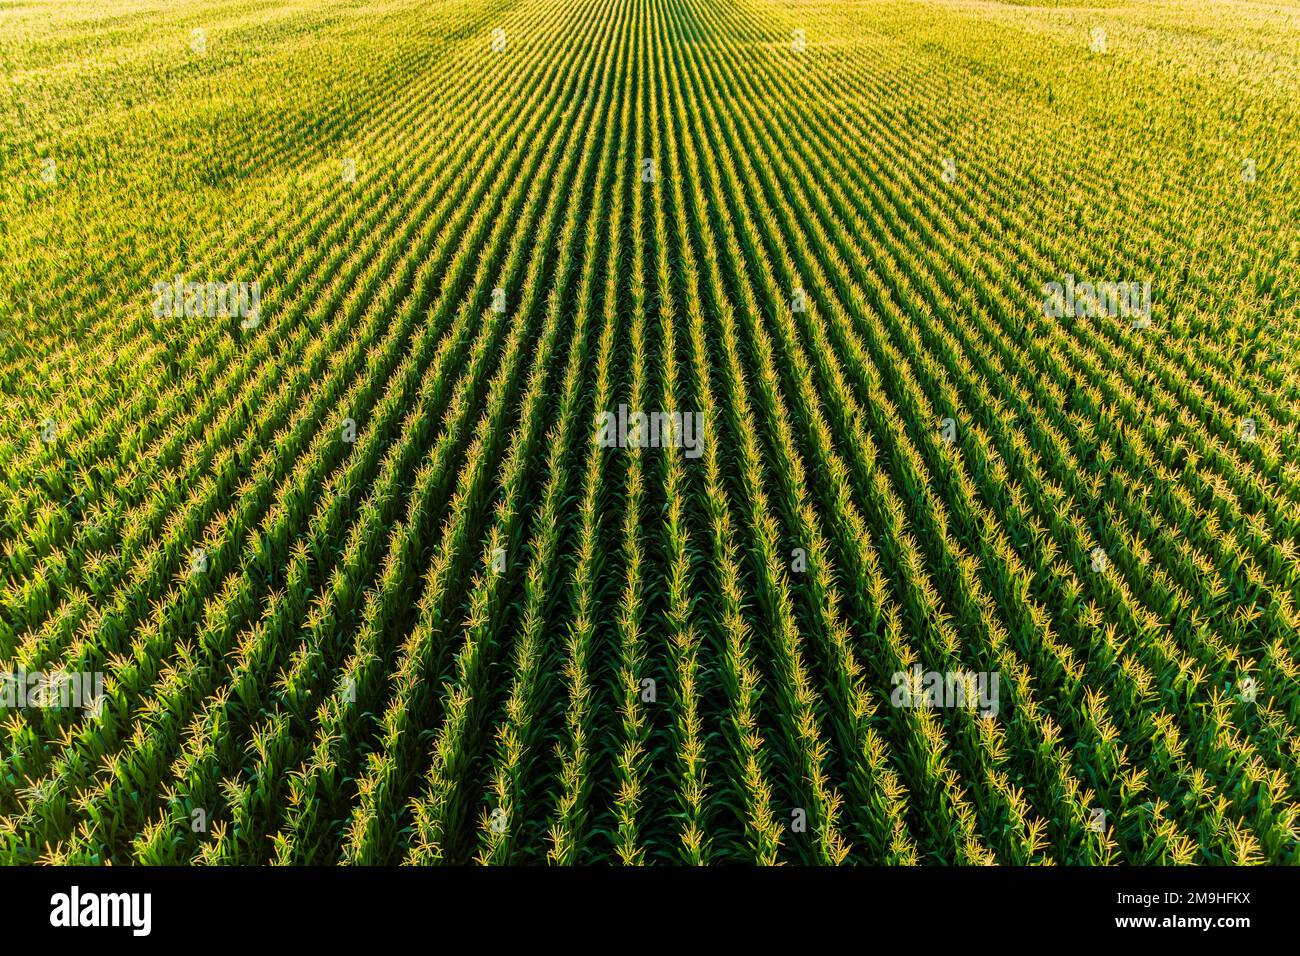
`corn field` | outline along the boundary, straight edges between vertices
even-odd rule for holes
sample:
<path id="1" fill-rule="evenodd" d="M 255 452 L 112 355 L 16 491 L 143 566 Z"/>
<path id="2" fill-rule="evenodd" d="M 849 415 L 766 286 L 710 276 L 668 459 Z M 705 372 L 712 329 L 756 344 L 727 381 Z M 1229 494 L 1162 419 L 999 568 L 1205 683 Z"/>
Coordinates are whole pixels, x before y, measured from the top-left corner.
<path id="1" fill-rule="evenodd" d="M 101 865 L 1244 864 L 1300 861 L 1300 5 L 1179 0 L 1029 5 L 988 0 L 261 0 L 20 0 L 0 8 L 0 863 Z"/>

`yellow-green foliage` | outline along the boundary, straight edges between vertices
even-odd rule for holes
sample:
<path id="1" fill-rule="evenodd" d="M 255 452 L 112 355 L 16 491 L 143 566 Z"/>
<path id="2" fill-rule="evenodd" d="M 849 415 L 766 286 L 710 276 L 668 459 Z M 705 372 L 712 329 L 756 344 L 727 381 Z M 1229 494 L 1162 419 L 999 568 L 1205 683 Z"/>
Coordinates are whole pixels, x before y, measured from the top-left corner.
<path id="1" fill-rule="evenodd" d="M 1148 864 L 1297 863 L 1300 834 L 1300 168 L 1300 6 L 1262 3 L 749 0 L 19 1 L 0 13 L 0 674 L 102 674 L 103 694 L 83 707 L 0 706 L 0 863 L 628 863 Z M 607 414 L 675 412 L 678 443 L 609 442 Z M 1079 306 L 1113 282 L 1147 290 L 1120 308 Z"/>

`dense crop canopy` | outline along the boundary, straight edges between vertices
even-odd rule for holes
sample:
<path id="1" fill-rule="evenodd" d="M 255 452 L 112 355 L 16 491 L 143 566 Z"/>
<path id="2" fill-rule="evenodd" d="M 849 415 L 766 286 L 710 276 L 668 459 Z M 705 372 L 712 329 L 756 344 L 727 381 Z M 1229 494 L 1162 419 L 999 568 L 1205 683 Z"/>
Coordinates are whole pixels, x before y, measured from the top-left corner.
<path id="1" fill-rule="evenodd" d="M 1300 15 L 1295 2 L 1062 4 L 725 0 L 266 0 L 53 2 L 0 9 L 0 564 L 0 861 L 8 863 L 813 863 L 1202 864 L 1300 861 Z"/>

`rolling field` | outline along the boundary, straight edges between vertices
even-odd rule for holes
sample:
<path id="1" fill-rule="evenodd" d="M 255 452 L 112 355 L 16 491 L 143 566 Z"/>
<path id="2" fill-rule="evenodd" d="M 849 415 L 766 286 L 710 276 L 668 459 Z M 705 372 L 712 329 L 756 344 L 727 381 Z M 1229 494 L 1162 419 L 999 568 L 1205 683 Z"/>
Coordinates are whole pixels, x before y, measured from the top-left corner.
<path id="1" fill-rule="evenodd" d="M 16 0 L 0 10 L 0 863 L 109 864 L 1296 864 L 1300 855 L 1300 4 L 1240 2 L 997 3 L 990 0 L 299 0 Z"/>

